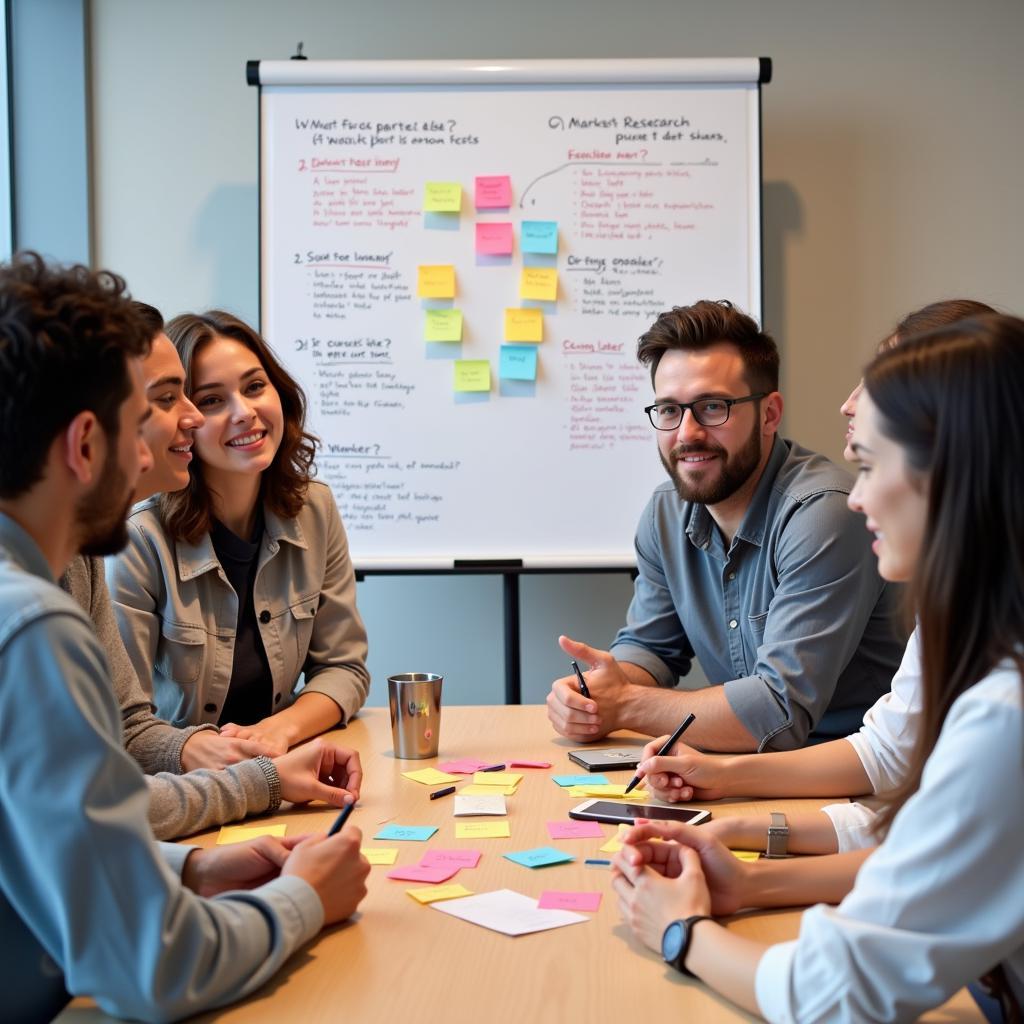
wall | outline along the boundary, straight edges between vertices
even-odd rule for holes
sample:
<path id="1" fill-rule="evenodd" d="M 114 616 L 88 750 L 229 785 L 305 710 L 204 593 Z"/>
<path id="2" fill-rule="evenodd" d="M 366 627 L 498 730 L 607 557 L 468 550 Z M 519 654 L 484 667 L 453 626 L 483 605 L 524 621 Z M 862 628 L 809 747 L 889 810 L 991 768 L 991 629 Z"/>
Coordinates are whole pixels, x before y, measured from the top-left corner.
<path id="1" fill-rule="evenodd" d="M 289 57 L 300 39 L 312 58 L 772 56 L 776 79 L 764 89 L 766 324 L 783 346 L 787 434 L 838 459 L 843 429 L 837 411 L 873 346 L 907 310 L 937 298 L 966 294 L 1018 312 L 1024 310 L 1018 253 L 1024 222 L 1019 182 L 1024 136 L 1019 130 L 1024 83 L 1018 51 L 1024 32 L 1024 6 L 1015 0 L 903 0 L 899 5 L 881 0 L 719 0 L 714 4 L 680 0 L 522 0 L 514 5 L 485 0 L 338 2 L 243 0 L 156 2 L 93 0 L 91 5 L 94 241 L 97 262 L 125 273 L 137 294 L 171 312 L 220 304 L 257 319 L 257 96 L 243 78 L 246 59 Z M 387 672 L 413 669 L 445 672 L 457 701 L 501 700 L 501 581 L 486 578 L 375 580 L 361 584 L 359 600 L 370 630 L 375 702 Z M 630 584 L 623 576 L 526 578 L 523 583 L 523 699 L 538 701 L 565 664 L 554 642 L 557 632 L 574 631 L 596 644 L 608 644 L 629 600 Z"/>

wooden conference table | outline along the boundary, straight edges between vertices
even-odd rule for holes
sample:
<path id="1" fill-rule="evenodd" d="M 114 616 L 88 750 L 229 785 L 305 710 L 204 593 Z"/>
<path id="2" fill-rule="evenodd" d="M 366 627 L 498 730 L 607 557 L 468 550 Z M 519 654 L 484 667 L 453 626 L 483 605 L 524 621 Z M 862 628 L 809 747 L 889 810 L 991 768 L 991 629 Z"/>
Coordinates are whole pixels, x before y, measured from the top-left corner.
<path id="1" fill-rule="evenodd" d="M 350 726 L 328 737 L 360 752 L 365 775 L 359 806 L 350 821 L 362 829 L 365 846 L 399 848 L 397 866 L 414 865 L 428 848 L 481 850 L 483 855 L 476 869 L 463 869 L 453 880 L 480 894 L 505 887 L 535 898 L 545 889 L 603 892 L 600 909 L 587 922 L 513 938 L 448 916 L 414 901 L 405 891 L 421 884 L 386 879 L 390 867 L 372 867 L 367 894 L 354 921 L 330 929 L 292 958 L 272 981 L 246 1000 L 196 1019 L 229 1022 L 441 1022 L 445 1024 L 539 1022 L 688 1020 L 710 1022 L 752 1019 L 699 983 L 685 979 L 638 943 L 620 920 L 608 868 L 584 866 L 585 858 L 610 856 L 596 852 L 605 840 L 550 840 L 544 823 L 566 819 L 569 808 L 580 802 L 551 782 L 550 775 L 583 772 L 567 756 L 577 745 L 553 735 L 543 706 L 444 707 L 439 762 L 470 756 L 490 762 L 517 759 L 550 761 L 551 770 L 509 769 L 524 774 L 517 793 L 507 799 L 510 839 L 455 840 L 452 798 L 428 799 L 434 789 L 403 778 L 401 772 L 431 766 L 435 761 L 397 761 L 393 756 L 387 708 L 366 708 Z M 797 910 L 741 914 L 727 922 L 730 930 L 766 942 L 794 939 L 800 924 Z M 252 820 L 251 824 L 287 822 L 289 834 L 326 830 L 336 813 L 319 805 Z M 818 809 L 828 800 L 758 800 L 706 804 L 715 815 Z M 575 862 L 532 870 L 505 859 L 501 854 L 543 845 L 555 846 L 576 856 Z M 386 820 L 405 825 L 438 825 L 440 830 L 427 843 L 372 840 Z M 981 1021 L 981 1015 L 965 990 L 923 1019 L 933 1022 Z M 109 1020 L 90 1000 L 78 999 L 57 1019 L 69 1024 Z M 615 735 L 613 744 L 642 746 L 645 739 L 629 733 Z M 215 843 L 216 830 L 187 840 L 203 847 Z M 628 781 L 626 773 L 615 773 L 609 781 Z M 461 818 L 465 821 L 495 821 L 491 818 Z M 607 839 L 616 828 L 603 825 Z"/>

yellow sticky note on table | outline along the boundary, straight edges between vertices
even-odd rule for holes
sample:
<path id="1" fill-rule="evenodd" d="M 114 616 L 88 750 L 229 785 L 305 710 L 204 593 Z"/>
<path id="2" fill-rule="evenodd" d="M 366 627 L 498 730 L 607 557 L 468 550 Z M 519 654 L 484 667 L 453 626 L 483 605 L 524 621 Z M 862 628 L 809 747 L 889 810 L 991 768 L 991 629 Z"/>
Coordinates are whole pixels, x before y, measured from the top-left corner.
<path id="1" fill-rule="evenodd" d="M 582 790 L 580 795 L 585 796 L 644 801 L 648 796 L 647 790 L 640 788 L 635 789 L 629 794 L 625 794 L 626 784 L 607 784 L 578 787 Z"/>
<path id="2" fill-rule="evenodd" d="M 504 316 L 504 337 L 507 342 L 543 342 L 543 315 L 542 310 L 533 308 L 506 308 Z"/>
<path id="3" fill-rule="evenodd" d="M 433 181 L 427 181 L 424 186 L 423 211 L 428 212 L 457 213 L 461 210 L 462 186 L 457 182 Z"/>
<path id="4" fill-rule="evenodd" d="M 517 786 L 524 776 L 519 773 L 497 772 L 487 772 L 477 771 L 473 777 L 473 783 L 477 785 L 488 786 Z"/>
<path id="5" fill-rule="evenodd" d="M 502 786 L 471 784 L 464 786 L 459 790 L 459 795 L 466 796 L 501 795 L 510 796 L 514 795 L 517 789 L 517 785 L 508 785 Z"/>
<path id="6" fill-rule="evenodd" d="M 455 822 L 455 838 L 460 839 L 510 838 L 510 827 L 508 821 L 498 822 Z"/>
<path id="7" fill-rule="evenodd" d="M 371 865 L 393 865 L 396 861 L 399 850 L 396 848 L 364 848 L 360 851 Z"/>
<path id="8" fill-rule="evenodd" d="M 620 824 L 614 836 L 599 848 L 601 852 L 614 853 L 622 849 L 622 838 L 624 834 L 630 826 L 624 824 Z"/>
<path id="9" fill-rule="evenodd" d="M 751 862 L 756 861 L 760 858 L 761 854 L 757 851 L 737 850 L 732 850 L 733 855 L 739 860 Z"/>
<path id="10" fill-rule="evenodd" d="M 266 835 L 281 837 L 286 834 L 286 824 L 275 824 L 277 825 L 254 826 L 223 826 L 216 840 L 216 845 L 224 845 L 242 842 Z"/>
<path id="11" fill-rule="evenodd" d="M 429 309 L 425 311 L 424 332 L 424 340 L 428 342 L 458 342 L 462 341 L 463 319 L 463 314 L 461 310 L 455 309 Z"/>
<path id="12" fill-rule="evenodd" d="M 472 891 L 457 883 L 431 886 L 406 890 L 407 894 L 422 904 L 426 904 L 438 901 L 473 895 Z"/>
<path id="13" fill-rule="evenodd" d="M 417 296 L 423 298 L 455 298 L 455 271 L 453 265 L 421 265 L 418 267 Z"/>
<path id="14" fill-rule="evenodd" d="M 451 783 L 460 781 L 460 777 L 448 774 L 432 767 L 428 767 L 419 770 L 406 772 L 402 773 L 403 777 L 407 778 L 425 785 L 432 786 L 444 783 Z"/>
<path id="15" fill-rule="evenodd" d="M 520 298 L 550 301 L 557 300 L 558 274 L 557 269 L 549 268 L 527 267 L 522 269 L 520 283 Z"/>
<path id="16" fill-rule="evenodd" d="M 454 365 L 454 391 L 459 392 L 489 392 L 491 385 L 489 360 L 455 360 Z"/>

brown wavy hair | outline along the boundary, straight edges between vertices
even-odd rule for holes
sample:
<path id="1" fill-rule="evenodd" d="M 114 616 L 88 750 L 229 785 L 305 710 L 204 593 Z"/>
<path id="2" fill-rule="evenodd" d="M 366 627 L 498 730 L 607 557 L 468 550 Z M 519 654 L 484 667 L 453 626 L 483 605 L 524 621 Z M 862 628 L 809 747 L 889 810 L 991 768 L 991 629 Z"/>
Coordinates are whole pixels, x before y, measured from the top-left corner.
<path id="1" fill-rule="evenodd" d="M 901 342 L 917 335 L 935 331 L 964 319 L 998 313 L 996 309 L 980 301 L 971 299 L 953 299 L 936 301 L 913 311 L 905 316 L 877 347 L 876 353 L 898 346 Z"/>
<path id="2" fill-rule="evenodd" d="M 213 310 L 200 314 L 181 314 L 166 324 L 166 333 L 177 349 L 185 370 L 185 391 L 192 396 L 194 360 L 201 349 L 217 337 L 225 337 L 241 343 L 255 354 L 280 397 L 284 423 L 283 437 L 272 463 L 262 474 L 261 499 L 273 512 L 285 518 L 295 518 L 303 506 L 309 482 L 314 474 L 313 466 L 318 439 L 305 430 L 306 400 L 303 390 L 282 366 L 270 347 L 258 333 L 237 317 L 225 311 Z M 211 528 L 213 517 L 212 498 L 198 463 L 190 465 L 189 485 L 181 491 L 163 494 L 160 499 L 160 512 L 167 531 L 174 539 L 194 543 Z"/>
<path id="3" fill-rule="evenodd" d="M 877 356 L 865 371 L 865 389 L 879 412 L 880 430 L 903 449 L 908 467 L 927 490 L 927 516 L 921 555 L 907 594 L 919 625 L 922 678 L 922 718 L 906 778 L 886 798 L 875 829 L 884 834 L 902 805 L 919 789 L 924 767 L 954 701 L 1006 659 L 1014 661 L 1024 677 L 1024 491 L 1024 404 L 1024 320 L 1002 314 L 962 320 L 948 327 L 907 340 Z"/>

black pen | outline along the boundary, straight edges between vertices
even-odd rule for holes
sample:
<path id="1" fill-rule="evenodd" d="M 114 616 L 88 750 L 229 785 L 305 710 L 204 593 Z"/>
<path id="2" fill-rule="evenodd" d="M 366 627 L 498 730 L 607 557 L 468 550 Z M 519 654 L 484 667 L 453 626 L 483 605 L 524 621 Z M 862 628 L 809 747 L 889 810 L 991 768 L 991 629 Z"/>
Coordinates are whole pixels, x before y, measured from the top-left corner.
<path id="1" fill-rule="evenodd" d="M 684 720 L 661 748 L 656 756 L 663 756 L 668 753 L 695 719 L 695 715 L 691 713 Z M 634 787 L 641 781 L 641 776 L 636 773 L 625 789 L 625 794 L 629 794 Z"/>
<path id="2" fill-rule="evenodd" d="M 429 799 L 432 800 L 448 795 L 456 791 L 456 786 L 453 785 L 437 791 L 433 792 L 429 795 Z"/>
<path id="3" fill-rule="evenodd" d="M 572 660 L 571 664 L 578 681 L 579 689 L 582 696 L 587 699 L 592 699 L 588 688 L 578 664 L 575 660 Z"/>
<path id="4" fill-rule="evenodd" d="M 505 763 L 498 763 L 496 764 L 479 769 L 482 772 L 497 772 L 504 771 L 506 767 Z"/>
<path id="5" fill-rule="evenodd" d="M 356 806 L 354 801 L 343 807 L 328 831 L 327 835 L 332 836 L 339 832 Z"/>

